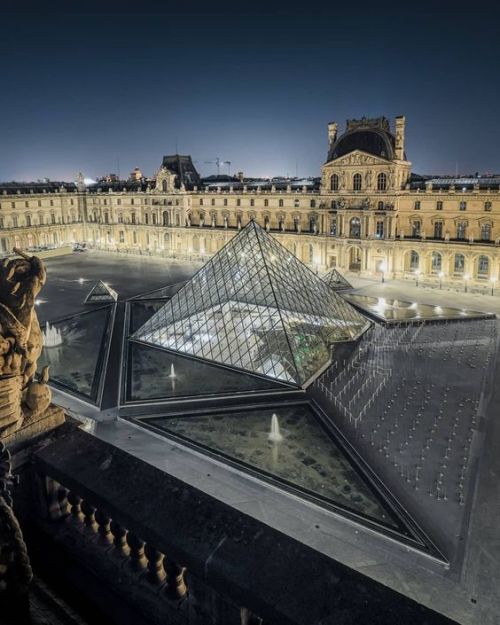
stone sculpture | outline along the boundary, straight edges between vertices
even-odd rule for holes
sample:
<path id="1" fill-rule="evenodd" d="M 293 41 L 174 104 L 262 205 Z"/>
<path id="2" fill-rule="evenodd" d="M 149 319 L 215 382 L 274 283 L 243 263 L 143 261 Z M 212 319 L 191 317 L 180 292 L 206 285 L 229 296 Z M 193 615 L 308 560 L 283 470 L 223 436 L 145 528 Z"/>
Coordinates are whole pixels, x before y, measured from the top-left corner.
<path id="1" fill-rule="evenodd" d="M 43 416 L 49 407 L 52 393 L 47 385 L 48 377 L 48 367 L 44 368 L 37 382 L 35 379 L 37 362 L 43 348 L 43 340 L 35 309 L 35 300 L 46 281 L 46 270 L 41 260 L 35 256 L 29 256 L 14 247 L 14 252 L 22 258 L 6 259 L 0 263 L 0 437 L 5 437 Z"/>

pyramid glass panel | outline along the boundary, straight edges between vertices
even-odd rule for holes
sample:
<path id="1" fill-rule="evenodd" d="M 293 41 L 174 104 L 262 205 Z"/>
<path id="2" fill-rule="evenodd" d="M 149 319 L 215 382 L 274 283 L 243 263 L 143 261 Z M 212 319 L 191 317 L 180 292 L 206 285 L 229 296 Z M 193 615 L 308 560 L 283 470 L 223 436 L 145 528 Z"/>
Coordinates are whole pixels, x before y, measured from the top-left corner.
<path id="1" fill-rule="evenodd" d="M 397 514 L 384 499 L 381 493 L 363 476 L 361 471 L 335 441 L 331 434 L 309 407 L 300 405 L 272 407 L 202 415 L 154 418 L 145 420 L 154 427 L 255 471 L 312 497 L 407 536 L 411 534 Z M 276 420 L 273 426 L 273 414 Z"/>
<path id="2" fill-rule="evenodd" d="M 156 299 L 169 298 L 179 290 L 186 282 L 180 282 L 173 284 L 164 286 L 154 290 L 146 292 L 136 296 L 132 299 L 136 300 L 145 299 Z"/>
<path id="3" fill-rule="evenodd" d="M 300 386 L 306 384 L 330 361 L 332 343 L 356 339 L 369 325 L 368 321 L 268 233 L 252 221 L 218 253 L 148 321 L 134 335 L 135 339 L 148 343 L 274 378 Z"/>
<path id="4" fill-rule="evenodd" d="M 50 366 L 49 373 L 50 381 L 53 385 L 81 395 L 95 403 L 97 402 L 101 375 L 108 351 L 112 328 L 114 306 L 109 305 L 53 322 L 49 322 L 42 330 L 58 340 L 44 340 L 45 345 L 38 362 L 39 371 L 46 365 Z"/>
<path id="5" fill-rule="evenodd" d="M 353 287 L 348 281 L 338 270 L 334 268 L 327 273 L 322 277 L 323 281 L 327 283 L 331 288 L 337 290 L 352 289 Z"/>
<path id="6" fill-rule="evenodd" d="M 116 291 L 112 289 L 109 285 L 99 280 L 92 288 L 88 294 L 84 302 L 86 304 L 103 304 L 116 302 L 118 298 L 118 295 Z"/>
<path id="7" fill-rule="evenodd" d="M 126 402 L 146 402 L 152 400 L 212 395 L 222 395 L 238 393 L 260 393 L 268 391 L 287 391 L 286 386 L 273 380 L 181 355 L 180 353 L 159 349 L 129 340 L 126 388 Z"/>

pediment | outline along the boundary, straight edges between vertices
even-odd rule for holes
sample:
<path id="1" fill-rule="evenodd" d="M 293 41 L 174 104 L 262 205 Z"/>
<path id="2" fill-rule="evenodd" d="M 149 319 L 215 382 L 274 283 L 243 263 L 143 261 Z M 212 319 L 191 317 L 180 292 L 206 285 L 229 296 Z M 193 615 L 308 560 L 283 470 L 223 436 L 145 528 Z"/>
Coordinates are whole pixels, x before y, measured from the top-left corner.
<path id="1" fill-rule="evenodd" d="M 355 150 L 348 154 L 333 160 L 325 163 L 325 167 L 336 166 L 348 166 L 371 165 L 387 165 L 390 161 L 381 157 L 378 157 L 361 150 Z"/>

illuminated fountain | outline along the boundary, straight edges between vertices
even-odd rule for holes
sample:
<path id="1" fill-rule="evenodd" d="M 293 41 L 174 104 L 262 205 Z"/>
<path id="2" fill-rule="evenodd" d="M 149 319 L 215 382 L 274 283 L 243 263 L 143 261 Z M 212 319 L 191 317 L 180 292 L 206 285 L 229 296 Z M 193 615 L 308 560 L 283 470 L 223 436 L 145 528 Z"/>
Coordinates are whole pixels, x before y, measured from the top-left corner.
<path id="1" fill-rule="evenodd" d="M 44 342 L 44 346 L 49 348 L 52 347 L 56 347 L 62 345 L 63 341 L 62 333 L 55 326 L 51 326 L 47 320 L 46 324 L 45 331 L 42 331 Z"/>
<path id="2" fill-rule="evenodd" d="M 171 364 L 170 371 L 170 373 L 168 377 L 173 380 L 176 379 L 177 376 L 175 372 L 174 364 Z"/>
<path id="3" fill-rule="evenodd" d="M 280 431 L 278 416 L 274 412 L 271 418 L 271 427 L 270 432 L 268 436 L 268 440 L 274 443 L 282 442 L 283 437 Z"/>

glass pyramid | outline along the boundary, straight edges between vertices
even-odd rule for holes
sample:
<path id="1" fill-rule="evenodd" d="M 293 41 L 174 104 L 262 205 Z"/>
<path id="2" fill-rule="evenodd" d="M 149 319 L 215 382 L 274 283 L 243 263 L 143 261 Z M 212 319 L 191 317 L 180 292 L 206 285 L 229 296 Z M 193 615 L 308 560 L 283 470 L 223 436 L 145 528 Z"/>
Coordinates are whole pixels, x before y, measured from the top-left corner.
<path id="1" fill-rule="evenodd" d="M 164 286 L 157 289 L 140 294 L 132 298 L 133 300 L 152 299 L 162 299 L 171 297 L 184 285 L 186 281 Z"/>
<path id="2" fill-rule="evenodd" d="M 62 343 L 52 347 L 44 346 L 37 365 L 40 372 L 45 365 L 50 365 L 49 374 L 50 378 L 49 383 L 55 386 L 82 396 L 94 403 L 98 403 L 101 380 L 108 352 L 113 327 L 114 305 L 107 305 L 50 323 L 60 334 L 62 338 Z"/>
<path id="3" fill-rule="evenodd" d="M 327 283 L 332 289 L 339 290 L 348 289 L 352 289 L 353 287 L 341 273 L 337 269 L 333 268 L 327 273 L 322 277 L 323 281 Z"/>
<path id="4" fill-rule="evenodd" d="M 118 297 L 118 293 L 114 290 L 107 284 L 99 280 L 92 288 L 85 299 L 83 304 L 100 304 L 113 303 L 117 301 Z"/>
<path id="5" fill-rule="evenodd" d="M 132 336 L 136 340 L 249 371 L 303 387 L 331 360 L 330 344 L 355 339 L 369 326 L 368 321 L 267 232 L 252 221 L 208 262 L 150 319 Z"/>

